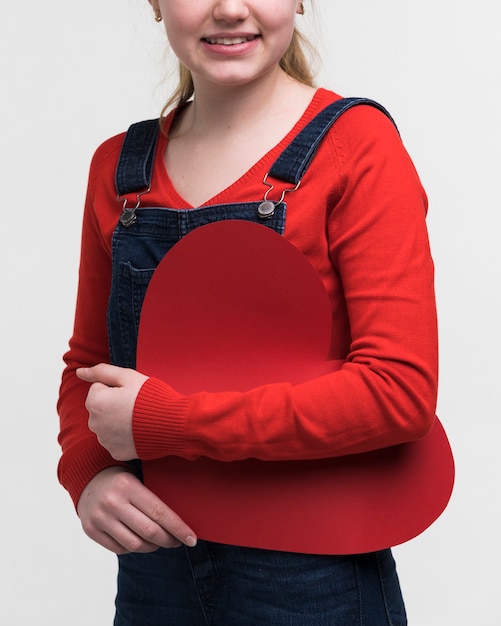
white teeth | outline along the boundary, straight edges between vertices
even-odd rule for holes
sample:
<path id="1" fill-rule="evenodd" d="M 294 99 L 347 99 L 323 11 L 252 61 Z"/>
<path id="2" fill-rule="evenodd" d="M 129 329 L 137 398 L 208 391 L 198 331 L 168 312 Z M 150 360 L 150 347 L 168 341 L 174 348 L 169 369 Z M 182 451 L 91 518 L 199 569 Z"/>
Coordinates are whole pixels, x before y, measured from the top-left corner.
<path id="1" fill-rule="evenodd" d="M 216 38 L 207 38 L 207 40 L 210 44 L 229 45 L 235 45 L 243 43 L 249 41 L 254 38 L 240 37 L 220 37 Z"/>

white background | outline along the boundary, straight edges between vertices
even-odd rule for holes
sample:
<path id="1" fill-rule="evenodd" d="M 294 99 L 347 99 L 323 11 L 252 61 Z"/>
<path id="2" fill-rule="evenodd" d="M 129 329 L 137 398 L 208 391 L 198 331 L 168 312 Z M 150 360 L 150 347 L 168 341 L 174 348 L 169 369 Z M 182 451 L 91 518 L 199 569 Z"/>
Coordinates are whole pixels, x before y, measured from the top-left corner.
<path id="1" fill-rule="evenodd" d="M 84 536 L 69 499 L 56 480 L 58 422 L 55 407 L 64 351 L 71 332 L 79 249 L 80 223 L 89 160 L 98 143 L 140 119 L 157 116 L 169 88 L 161 79 L 167 74 L 162 27 L 155 24 L 146 0 L 87 0 L 82 2 L 2 2 L 0 10 L 0 242 L 2 289 L 1 322 L 1 550 L 0 623 L 4 626 L 103 626 L 112 624 L 115 559 Z M 441 374 L 439 412 L 455 451 L 458 481 L 449 507 L 436 524 L 417 539 L 395 550 L 411 626 L 489 626 L 499 624 L 499 528 L 500 352 L 500 165 L 500 49 L 501 3 L 495 0 L 423 0 L 417 4 L 400 0 L 344 2 L 316 0 L 316 20 L 307 0 L 304 23 L 310 25 L 324 61 L 320 82 L 345 95 L 365 95 L 381 101 L 393 114 L 430 197 L 429 227 L 436 267 L 441 340 Z"/>

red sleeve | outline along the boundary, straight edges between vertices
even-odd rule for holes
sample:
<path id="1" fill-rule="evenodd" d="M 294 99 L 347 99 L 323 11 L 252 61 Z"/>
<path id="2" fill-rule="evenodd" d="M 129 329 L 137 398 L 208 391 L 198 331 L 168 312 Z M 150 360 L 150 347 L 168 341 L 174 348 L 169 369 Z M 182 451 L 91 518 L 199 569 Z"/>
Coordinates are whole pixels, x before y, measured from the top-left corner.
<path id="1" fill-rule="evenodd" d="M 245 393 L 198 393 L 185 398 L 157 379 L 149 379 L 142 388 L 136 402 L 133 421 L 135 443 L 140 458 L 150 459 L 172 454 L 191 459 L 201 456 L 227 461 L 253 457 L 268 460 L 319 458 L 366 451 L 420 438 L 429 430 L 434 418 L 437 388 L 437 334 L 432 262 L 425 223 L 426 197 L 414 168 L 391 122 L 379 112 L 367 107 L 358 107 L 344 115 L 326 137 L 311 166 L 311 176 L 323 181 L 324 189 L 317 185 L 316 190 L 323 202 L 327 196 L 330 204 L 326 222 L 327 248 L 330 259 L 330 283 L 338 281 L 349 323 L 346 363 L 341 370 L 298 386 L 283 384 L 266 385 Z"/>
<path id="2" fill-rule="evenodd" d="M 97 179 L 101 183 L 110 177 L 102 175 L 101 169 L 117 159 L 112 157 L 116 152 L 116 141 L 109 141 L 96 152 L 91 167 L 83 220 L 79 277 L 74 328 L 68 351 L 64 356 L 65 368 L 63 372 L 58 403 L 58 411 L 60 418 L 60 428 L 59 441 L 62 448 L 62 455 L 58 469 L 59 480 L 68 491 L 76 505 L 84 486 L 101 470 L 113 465 L 121 465 L 98 442 L 96 437 L 88 428 L 88 414 L 85 408 L 85 401 L 89 385 L 76 377 L 75 370 L 82 366 L 90 366 L 103 362 L 109 362 L 106 315 L 111 279 L 111 262 L 109 244 L 103 234 L 106 230 L 95 209 L 95 192 Z"/>

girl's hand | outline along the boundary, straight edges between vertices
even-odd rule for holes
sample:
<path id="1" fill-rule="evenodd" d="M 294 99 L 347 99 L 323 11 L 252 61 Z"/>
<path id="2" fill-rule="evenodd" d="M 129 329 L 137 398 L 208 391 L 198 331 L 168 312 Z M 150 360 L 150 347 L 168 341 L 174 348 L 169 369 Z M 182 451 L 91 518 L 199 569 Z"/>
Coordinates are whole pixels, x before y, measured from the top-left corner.
<path id="1" fill-rule="evenodd" d="M 128 369 L 105 364 L 100 364 L 93 367 L 77 369 L 76 373 L 79 378 L 92 384 L 87 396 L 86 407 L 89 413 L 89 429 L 95 433 L 101 445 L 106 448 L 114 459 L 124 461 L 137 458 L 132 429 L 132 418 L 135 401 L 141 387 L 148 377 L 132 369 Z"/>
<path id="2" fill-rule="evenodd" d="M 146 553 L 156 551 L 159 547 L 170 548 L 183 544 L 192 547 L 196 544 L 196 534 L 178 516 L 132 474 L 128 470 L 118 467 L 110 467 L 97 474 L 85 487 L 78 503 L 77 510 L 84 530 L 89 537 L 107 549 L 117 554 L 136 552 Z"/>

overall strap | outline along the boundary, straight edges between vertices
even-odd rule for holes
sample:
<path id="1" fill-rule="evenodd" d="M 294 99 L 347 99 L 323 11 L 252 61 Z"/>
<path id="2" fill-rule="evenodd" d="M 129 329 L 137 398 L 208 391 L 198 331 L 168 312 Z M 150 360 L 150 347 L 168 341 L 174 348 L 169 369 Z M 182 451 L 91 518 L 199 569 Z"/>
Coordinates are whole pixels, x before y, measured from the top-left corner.
<path id="1" fill-rule="evenodd" d="M 269 176 L 287 182 L 297 185 L 311 162 L 316 151 L 325 135 L 337 119 L 346 111 L 357 105 L 368 105 L 376 108 L 383 113 L 394 123 L 388 111 L 381 105 L 370 99 L 353 97 L 336 101 L 321 111 L 294 139 L 291 143 L 281 154 L 275 162 L 269 172 Z M 129 129 L 124 140 L 116 170 L 115 181 L 118 198 L 130 193 L 144 191 L 149 189 L 153 167 L 155 149 L 160 129 L 158 118 L 135 123 Z"/>
<path id="2" fill-rule="evenodd" d="M 152 175 L 155 150 L 160 128 L 158 119 L 152 119 L 133 124 L 128 130 L 122 146 L 115 175 L 115 184 L 118 198 L 130 193 L 144 191 L 149 189 Z"/>
<path id="3" fill-rule="evenodd" d="M 395 124 L 391 116 L 383 106 L 376 102 L 367 98 L 353 97 L 338 100 L 325 108 L 296 136 L 292 142 L 281 154 L 275 162 L 269 172 L 268 176 L 297 185 L 301 180 L 324 136 L 339 117 L 348 110 L 357 105 L 368 105 L 374 107 L 383 113 Z"/>

